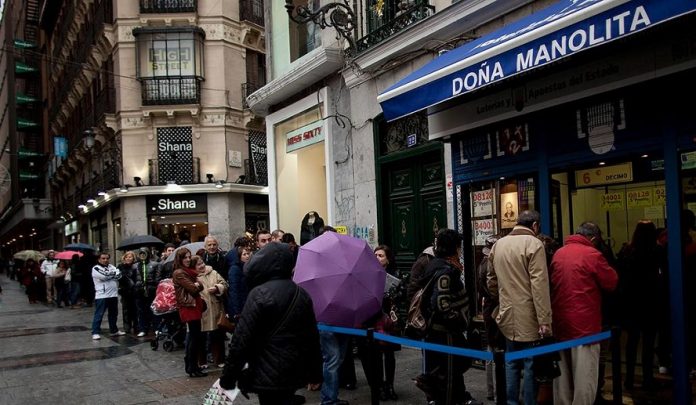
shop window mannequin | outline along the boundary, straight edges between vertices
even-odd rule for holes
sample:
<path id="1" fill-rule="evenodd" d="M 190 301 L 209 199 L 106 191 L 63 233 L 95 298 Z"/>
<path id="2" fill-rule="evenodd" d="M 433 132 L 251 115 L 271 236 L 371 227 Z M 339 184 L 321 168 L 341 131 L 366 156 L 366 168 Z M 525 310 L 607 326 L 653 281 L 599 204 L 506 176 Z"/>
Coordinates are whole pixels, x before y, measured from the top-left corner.
<path id="1" fill-rule="evenodd" d="M 309 211 L 304 217 L 301 223 L 301 231 L 300 244 L 303 245 L 318 236 L 321 230 L 324 225 L 324 220 L 320 217 L 318 213 L 314 211 Z"/>

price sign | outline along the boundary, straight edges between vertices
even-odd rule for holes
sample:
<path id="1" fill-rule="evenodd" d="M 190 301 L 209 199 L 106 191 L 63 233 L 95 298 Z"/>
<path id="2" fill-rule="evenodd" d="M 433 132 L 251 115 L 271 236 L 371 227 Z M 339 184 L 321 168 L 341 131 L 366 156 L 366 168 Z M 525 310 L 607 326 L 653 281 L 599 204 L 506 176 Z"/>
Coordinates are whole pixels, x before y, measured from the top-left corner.
<path id="1" fill-rule="evenodd" d="M 644 207 L 648 207 L 653 205 L 653 188 L 640 188 L 638 189 L 634 189 L 628 190 L 626 194 L 627 200 L 627 205 L 629 208 Z"/>
<path id="2" fill-rule="evenodd" d="M 475 246 L 481 246 L 485 245 L 485 241 L 487 237 L 496 234 L 495 225 L 493 219 L 486 219 L 482 220 L 473 220 L 474 242 Z"/>
<path id="3" fill-rule="evenodd" d="M 631 162 L 610 166 L 605 166 L 584 170 L 575 171 L 576 177 L 576 185 L 579 187 L 583 187 L 617 183 L 624 183 L 631 182 L 633 179 Z"/>
<path id="4" fill-rule="evenodd" d="M 601 196 L 601 205 L 602 209 L 609 211 L 622 210 L 624 209 L 624 192 L 611 192 Z"/>
<path id="5" fill-rule="evenodd" d="M 666 194 L 665 187 L 663 186 L 656 186 L 654 190 L 654 205 L 659 206 L 665 206 L 666 204 Z"/>
<path id="6" fill-rule="evenodd" d="M 491 216 L 493 213 L 493 189 L 477 191 L 472 192 L 471 198 L 473 210 L 473 217 Z"/>

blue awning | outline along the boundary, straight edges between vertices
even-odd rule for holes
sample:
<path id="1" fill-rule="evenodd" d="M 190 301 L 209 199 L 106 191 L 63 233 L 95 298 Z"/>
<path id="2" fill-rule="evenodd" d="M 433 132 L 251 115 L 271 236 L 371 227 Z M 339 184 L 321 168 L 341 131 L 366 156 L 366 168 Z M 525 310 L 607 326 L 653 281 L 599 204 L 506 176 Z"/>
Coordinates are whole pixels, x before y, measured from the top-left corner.
<path id="1" fill-rule="evenodd" d="M 516 75 L 559 60 L 582 51 L 619 39 L 696 10 L 696 0 L 562 0 L 551 6 L 440 56 L 395 84 L 378 96 L 386 119 L 393 120 L 438 104 Z"/>

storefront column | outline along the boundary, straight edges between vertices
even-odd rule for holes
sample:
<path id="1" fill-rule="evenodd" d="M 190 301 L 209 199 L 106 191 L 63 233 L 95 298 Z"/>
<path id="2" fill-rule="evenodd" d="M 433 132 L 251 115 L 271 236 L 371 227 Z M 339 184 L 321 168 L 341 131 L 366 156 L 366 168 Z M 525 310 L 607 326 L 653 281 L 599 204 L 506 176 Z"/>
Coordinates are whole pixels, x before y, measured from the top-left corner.
<path id="1" fill-rule="evenodd" d="M 131 197 L 122 199 L 121 211 L 122 225 L 122 235 L 147 235 L 149 227 L 145 201 L 145 197 L 141 196 L 136 197 Z"/>
<path id="2" fill-rule="evenodd" d="M 538 150 L 538 185 L 539 209 L 541 220 L 541 233 L 548 235 L 553 235 L 552 226 L 551 192 L 550 187 L 551 180 L 547 157 L 546 142 L 540 142 Z"/>
<path id="3" fill-rule="evenodd" d="M 691 389 L 688 366 L 684 300 L 683 287 L 683 249 L 681 237 L 681 202 L 679 196 L 681 195 L 680 178 L 680 162 L 676 137 L 673 129 L 668 128 L 663 135 L 665 184 L 667 199 L 667 226 L 668 238 L 669 288 L 670 296 L 672 336 L 673 387 L 673 404 L 686 404 L 691 403 Z"/>
<path id="4" fill-rule="evenodd" d="M 221 249 L 227 250 L 231 248 L 236 238 L 244 234 L 245 226 L 245 214 L 244 195 L 233 193 L 212 193 L 208 195 L 208 224 L 209 234 L 214 235 L 218 240 L 219 245 Z"/>

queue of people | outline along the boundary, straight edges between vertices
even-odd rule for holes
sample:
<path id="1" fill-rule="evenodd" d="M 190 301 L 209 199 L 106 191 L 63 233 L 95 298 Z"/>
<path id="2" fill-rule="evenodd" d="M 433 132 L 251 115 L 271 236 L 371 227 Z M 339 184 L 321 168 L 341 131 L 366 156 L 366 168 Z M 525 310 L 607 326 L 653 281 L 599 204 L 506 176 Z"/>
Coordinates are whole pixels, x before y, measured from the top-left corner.
<path id="1" fill-rule="evenodd" d="M 74 309 L 82 307 L 92 306 L 94 299 L 94 287 L 91 277 L 85 276 L 97 262 L 97 257 L 93 255 L 75 255 L 69 260 L 55 258 L 56 251 L 49 250 L 45 259 L 39 262 L 31 258 L 24 261 L 19 260 L 13 261 L 13 267 L 10 278 L 17 281 L 23 286 L 30 304 L 42 303 L 59 308 L 67 308 Z"/>
<path id="2" fill-rule="evenodd" d="M 461 260 L 463 236 L 450 228 L 438 230 L 433 245 L 425 249 L 413 265 L 410 279 L 385 294 L 381 310 L 361 326 L 400 335 L 398 307 L 405 307 L 418 292 L 423 297 L 422 311 L 429 321 L 424 338 L 425 342 L 477 349 L 471 307 L 473 287 L 483 299 L 483 315 L 489 350 L 517 351 L 534 347 L 550 338 L 566 341 L 598 333 L 609 324 L 620 324 L 627 333 L 625 388 L 634 389 L 638 341 L 642 341 L 642 387 L 649 390 L 655 386 L 653 359 L 657 351 L 661 373 L 669 363 L 669 349 L 665 347 L 665 330 L 656 311 L 665 310 L 666 285 L 666 239 L 651 221 L 639 221 L 630 240 L 615 258 L 596 223 L 585 222 L 559 247 L 553 239 L 540 235 L 540 214 L 534 211 L 522 211 L 509 235 L 487 237 L 483 260 L 476 271 L 475 286 L 468 287 Z M 310 296 L 291 281 L 299 249 L 292 234 L 260 230 L 253 239 L 245 235 L 237 239 L 229 252 L 220 251 L 218 240 L 210 234 L 204 239 L 204 249 L 194 252 L 167 245 L 158 260 L 152 260 L 149 249 L 124 252 L 117 267 L 111 266 L 109 253 L 100 253 L 90 271 L 95 311 L 92 326 L 92 339 L 100 340 L 102 318 L 108 313 L 109 334 L 116 337 L 131 333 L 143 338 L 157 328 L 158 318 L 149 310 L 159 283 L 166 278 L 173 279 L 179 318 L 186 326 L 184 370 L 191 377 L 202 377 L 209 366 L 224 368 L 220 384 L 224 388 L 238 387 L 258 394 L 261 404 L 300 404 L 305 399 L 295 391 L 304 387 L 321 391 L 321 405 L 348 405 L 340 396 L 339 370 L 352 346 L 347 335 L 318 330 Z M 72 261 L 55 260 L 51 251 L 42 264 L 28 260 L 18 274 L 31 303 L 42 301 L 73 307 L 84 292 L 84 267 L 76 256 Z M 591 404 L 598 400 L 603 374 L 600 343 L 560 351 L 558 371 L 553 378 L 553 404 Z M 468 358 L 426 350 L 423 354 L 423 373 L 418 383 L 430 405 L 471 405 L 480 403 L 466 389 L 465 374 L 472 364 Z M 358 354 L 375 400 L 390 401 L 399 399 L 393 384 L 399 346 L 388 342 L 374 348 L 357 339 Z M 507 404 L 537 404 L 540 370 L 532 357 L 505 363 Z M 374 255 L 386 273 L 397 278 L 394 255 L 387 245 L 376 246 Z M 487 366 L 487 399 L 495 399 L 491 362 Z M 619 293 L 620 314 L 609 314 L 606 303 Z M 237 326 L 229 337 L 219 327 L 221 316 Z M 117 326 L 119 294 L 122 306 L 122 330 Z M 684 234 L 687 251 L 694 241 Z M 336 231 L 327 225 L 320 232 Z"/>

